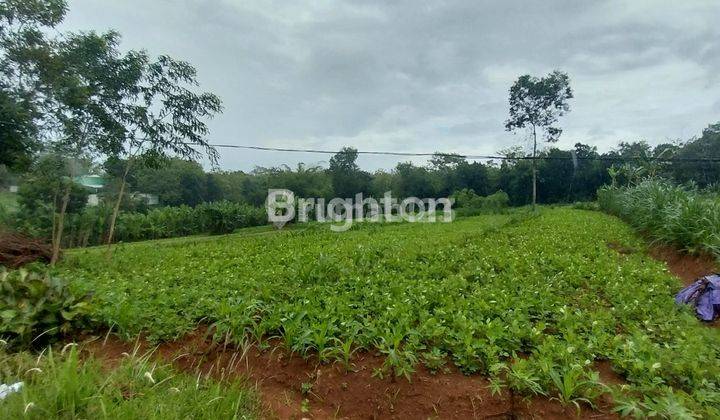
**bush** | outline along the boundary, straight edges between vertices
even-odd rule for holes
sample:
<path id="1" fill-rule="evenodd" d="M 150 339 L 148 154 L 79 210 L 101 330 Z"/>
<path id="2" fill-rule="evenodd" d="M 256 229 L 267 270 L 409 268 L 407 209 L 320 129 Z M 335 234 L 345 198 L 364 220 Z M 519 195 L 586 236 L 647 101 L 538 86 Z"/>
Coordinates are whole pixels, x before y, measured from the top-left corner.
<path id="1" fill-rule="evenodd" d="M 510 200 L 508 194 L 501 190 L 485 197 L 477 195 L 472 189 L 463 189 L 454 193 L 451 198 L 455 200 L 455 206 L 457 216 L 471 216 L 480 214 L 495 213 L 499 213 L 508 208 Z"/>
<path id="2" fill-rule="evenodd" d="M 195 209 L 205 231 L 212 234 L 224 234 L 231 233 L 237 229 L 244 227 L 255 226 L 265 224 L 267 217 L 264 209 L 254 207 L 249 205 L 230 202 L 227 201 L 212 203 L 206 203 L 199 205 Z"/>
<path id="3" fill-rule="evenodd" d="M 0 337 L 12 346 L 24 347 L 33 343 L 38 344 L 50 341 L 54 338 L 86 323 L 89 307 L 89 296 L 77 297 L 70 291 L 66 282 L 45 272 L 28 271 L 24 269 L 8 271 L 0 267 L 0 326 Z"/>
<path id="4" fill-rule="evenodd" d="M 619 188 L 605 187 L 598 191 L 598 203 L 603 210 L 620 217 L 635 227 L 651 236 L 654 240 L 681 247 L 692 253 L 700 251 L 708 252 L 720 258 L 720 196 L 690 187 L 677 186 L 668 181 L 655 179 L 648 179 L 635 186 Z"/>
<path id="5" fill-rule="evenodd" d="M 177 237 L 201 234 L 227 234 L 241 228 L 265 225 L 267 221 L 265 210 L 251 205 L 222 201 L 223 202 L 204 203 L 193 208 L 188 206 L 166 207 L 151 209 L 147 213 L 133 212 L 120 212 L 116 221 L 115 240 L 119 242 L 127 242 Z M 94 207 L 88 207 L 79 213 L 66 215 L 62 246 L 67 248 L 99 245 L 104 243 L 112 210 L 110 206 L 102 204 Z M 7 225 L 14 225 L 15 229 L 32 237 L 49 238 L 48 226 L 52 225 L 50 216 L 53 210 L 49 209 L 40 217 L 14 219 L 10 213 Z M 0 223 L 5 215 L 0 207 Z"/>

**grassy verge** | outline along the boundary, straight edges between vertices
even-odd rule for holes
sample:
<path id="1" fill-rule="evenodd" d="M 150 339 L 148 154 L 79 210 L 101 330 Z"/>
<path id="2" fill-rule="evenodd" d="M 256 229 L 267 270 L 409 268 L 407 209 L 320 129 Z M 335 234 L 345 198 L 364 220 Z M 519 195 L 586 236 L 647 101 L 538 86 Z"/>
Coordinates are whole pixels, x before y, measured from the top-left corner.
<path id="1" fill-rule="evenodd" d="M 42 419 L 54 418 L 119 419 L 180 419 L 195 418 L 232 419 L 259 418 L 258 398 L 244 384 L 236 382 L 219 382 L 200 376 L 191 376 L 179 373 L 167 366 L 159 364 L 148 354 L 130 354 L 115 367 L 102 366 L 96 359 L 81 360 L 76 347 L 71 345 L 56 351 L 48 349 L 39 356 L 23 352 L 10 354 L 0 351 L 0 383 L 24 382 L 21 390 L 8 396 L 0 402 L 0 410 L 5 418 L 19 418 Z"/>

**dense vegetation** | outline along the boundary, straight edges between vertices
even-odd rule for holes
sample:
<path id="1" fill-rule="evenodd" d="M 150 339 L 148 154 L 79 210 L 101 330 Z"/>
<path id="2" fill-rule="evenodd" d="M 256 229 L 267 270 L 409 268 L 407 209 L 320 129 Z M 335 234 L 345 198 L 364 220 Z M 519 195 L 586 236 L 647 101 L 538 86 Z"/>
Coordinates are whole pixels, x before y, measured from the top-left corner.
<path id="1" fill-rule="evenodd" d="M 655 240 L 684 249 L 692 253 L 701 252 L 711 253 L 720 259 L 720 195 L 715 191 L 704 191 L 693 188 L 674 185 L 670 182 L 657 179 L 648 179 L 634 186 L 628 187 L 605 187 L 598 192 L 598 202 L 603 210 L 619 216 Z"/>
<path id="2" fill-rule="evenodd" d="M 450 362 L 467 373 L 491 374 L 496 384 L 527 394 L 541 393 L 576 402 L 608 390 L 593 372 L 596 361 L 608 360 L 629 384 L 622 388 L 611 387 L 617 407 L 630 415 L 655 412 L 675 418 L 697 415 L 712 417 L 720 415 L 718 387 L 720 339 L 715 332 L 700 325 L 689 310 L 675 306 L 672 295 L 682 286 L 657 263 L 644 256 L 642 243 L 627 226 L 611 216 L 581 210 L 552 209 L 535 216 L 519 214 L 464 218 L 450 224 L 359 225 L 339 236 L 323 226 L 313 225 L 286 231 L 234 235 L 209 240 L 192 239 L 120 245 L 109 263 L 99 249 L 75 250 L 58 270 L 71 281 L 78 294 L 93 290 L 97 301 L 95 316 L 130 338 L 144 330 L 152 340 L 171 339 L 194 329 L 200 321 L 215 325 L 218 339 L 226 337 L 242 346 L 255 342 L 266 346 L 270 337 L 281 337 L 285 346 L 297 354 L 349 363 L 356 348 L 375 349 L 386 355 L 385 365 L 376 375 L 409 375 L 419 362 L 434 370 Z M 608 241 L 639 252 L 622 256 L 607 246 Z"/>
<path id="3" fill-rule="evenodd" d="M 12 348 L 20 348 L 43 344 L 78 328 L 86 326 L 89 309 L 89 295 L 82 296 L 74 295 L 69 289 L 66 280 L 48 274 L 41 268 L 37 271 L 29 271 L 24 269 L 7 271 L 0 265 L 0 339 Z"/>
<path id="4" fill-rule="evenodd" d="M 499 165 L 470 162 L 458 157 L 437 155 L 426 168 L 402 162 L 391 172 L 366 173 L 357 167 L 355 151 L 347 150 L 333 157 L 331 168 L 312 167 L 257 169 L 251 173 L 235 172 L 205 172 L 199 164 L 173 158 L 156 167 L 134 166 L 126 178 L 127 186 L 133 191 L 157 194 L 164 209 L 152 208 L 132 193 L 122 200 L 115 236 L 116 241 L 151 239 L 202 233 L 230 232 L 234 228 L 257 225 L 268 188 L 288 188 L 299 197 L 315 197 L 326 198 L 353 196 L 359 191 L 365 196 L 382 197 L 387 190 L 400 199 L 407 196 L 434 197 L 454 196 L 458 200 L 456 207 L 475 206 L 480 202 L 462 198 L 466 195 L 504 197 L 500 206 L 528 204 L 531 196 L 531 166 L 529 160 L 506 160 Z M 554 149 L 541 152 L 538 167 L 539 201 L 545 203 L 588 201 L 594 199 L 596 189 L 606 184 L 617 185 L 634 184 L 647 177 L 659 177 L 679 181 L 690 180 L 706 187 L 720 180 L 720 174 L 711 163 L 695 162 L 691 168 L 686 161 L 667 163 L 657 162 L 652 158 L 687 155 L 687 150 L 710 150 L 713 144 L 720 144 L 720 132 L 716 124 L 705 130 L 703 136 L 682 146 L 662 145 L 653 149 L 645 143 L 622 143 L 617 151 L 600 155 L 592 148 L 578 143 L 574 151 L 578 166 L 574 166 L 571 152 Z M 73 187 L 66 211 L 63 245 L 82 246 L 102 243 L 107 234 L 109 221 L 117 195 L 118 181 L 111 176 L 123 164 L 111 159 L 106 166 L 109 184 L 100 192 L 101 206 L 93 208 L 85 206 L 88 192 Z M 19 208 L 0 205 L 0 221 L 37 236 L 50 237 L 58 198 L 47 175 L 42 172 L 43 163 L 40 159 L 35 170 L 24 176 L 19 195 Z M 463 209 L 459 214 L 476 214 L 484 211 Z M 615 164 L 625 161 L 631 162 L 621 166 Z"/>
<path id="5" fill-rule="evenodd" d="M 230 233 L 240 228 L 258 226 L 267 224 L 267 214 L 264 208 L 254 207 L 246 204 L 223 201 L 222 202 L 202 203 L 193 208 L 185 205 L 174 207 L 162 207 L 149 209 L 144 212 L 120 212 L 116 224 L 115 241 L 119 242 L 166 238 L 203 234 L 223 234 Z M 106 237 L 108 220 L 112 212 L 112 208 L 105 205 L 94 207 L 87 207 L 76 213 L 70 213 L 64 221 L 66 233 L 63 238 L 63 245 L 67 247 L 81 247 L 103 244 Z M 49 238 L 53 225 L 48 213 L 38 206 L 33 212 L 18 213 L 10 218 L 9 223 L 17 229 L 33 236 Z"/>

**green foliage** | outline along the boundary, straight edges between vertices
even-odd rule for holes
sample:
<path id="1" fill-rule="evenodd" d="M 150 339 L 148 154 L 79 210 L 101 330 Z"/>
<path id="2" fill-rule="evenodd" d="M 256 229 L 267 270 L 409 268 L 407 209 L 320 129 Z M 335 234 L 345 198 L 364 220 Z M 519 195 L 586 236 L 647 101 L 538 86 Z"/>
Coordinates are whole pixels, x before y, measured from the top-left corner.
<path id="1" fill-rule="evenodd" d="M 89 311 L 89 296 L 80 297 L 71 292 L 65 281 L 47 273 L 19 270 L 8 271 L 0 266 L 0 337 L 14 346 L 27 346 L 32 342 L 43 343 L 86 324 Z"/>
<path id="2" fill-rule="evenodd" d="M 622 188 L 605 187 L 598 192 L 598 201 L 601 208 L 606 211 L 622 218 L 657 241 L 681 247 L 692 253 L 702 251 L 710 253 L 720 258 L 720 196 L 715 193 L 705 193 L 699 190 L 675 185 L 668 181 L 656 179 L 648 179 L 635 186 Z"/>
<path id="3" fill-rule="evenodd" d="M 17 199 L 16 194 L 3 192 L 0 192 L 0 231 L 4 227 L 12 227 L 17 219 Z"/>
<path id="4" fill-rule="evenodd" d="M 161 205 L 168 206 L 174 206 L 187 205 L 193 207 L 204 201 L 207 196 L 207 186 L 206 175 L 201 165 L 195 162 L 178 159 L 170 159 L 166 164 L 156 168 L 146 167 L 136 164 L 136 169 L 130 182 L 135 191 L 157 195 Z"/>
<path id="5" fill-rule="evenodd" d="M 264 209 L 254 207 L 244 204 L 234 203 L 227 201 L 212 203 L 204 203 L 198 206 L 194 209 L 195 213 L 199 217 L 202 231 L 214 234 L 226 234 L 231 233 L 240 228 L 246 227 L 263 225 L 267 223 L 267 215 Z"/>
<path id="6" fill-rule="evenodd" d="M 136 350 L 111 369 L 92 358 L 80 357 L 78 348 L 72 343 L 58 352 L 48 348 L 40 357 L 26 353 L 7 354 L 0 350 L 0 383 L 25 382 L 20 392 L 11 394 L 2 401 L 2 411 L 5 418 L 23 418 L 36 419 L 59 418 L 116 419 L 180 419 L 197 418 L 220 419 L 231 418 L 240 419 L 259 418 L 260 406 L 256 395 L 249 391 L 249 386 L 237 381 L 214 381 L 198 373 L 194 375 L 180 374 L 167 365 L 157 364 L 150 353 L 140 354 Z"/>
<path id="7" fill-rule="evenodd" d="M 208 233 L 213 234 L 222 234 L 231 233 L 240 228 L 265 225 L 267 221 L 267 216 L 264 209 L 244 204 L 225 202 L 204 203 L 193 208 L 186 206 L 157 208 L 149 211 L 145 214 L 139 213 L 121 213 L 118 219 L 116 236 L 117 241 L 132 241 L 167 238 Z"/>
<path id="8" fill-rule="evenodd" d="M 619 243 L 628 248 L 642 250 L 644 245 L 631 228 L 610 215 L 566 208 L 544 209 L 533 217 L 490 215 L 434 224 L 361 225 L 339 236 L 323 226 L 311 225 L 294 230 L 243 233 L 211 239 L 185 239 L 162 242 L 128 244 L 118 248 L 110 262 L 101 250 L 89 249 L 70 252 L 60 270 L 79 292 L 94 290 L 97 302 L 92 314 L 130 338 L 143 331 L 153 340 L 172 339 L 196 328 L 199 321 L 214 324 L 218 336 L 245 346 L 251 340 L 267 346 L 271 337 L 279 337 L 288 349 L 300 355 L 350 366 L 353 349 L 361 348 L 385 354 L 386 362 L 375 374 L 410 377 L 418 362 L 439 370 L 445 360 L 465 372 L 487 374 L 521 394 L 543 394 L 570 404 L 592 401 L 599 392 L 607 392 L 594 375 L 596 361 L 608 360 L 614 370 L 628 381 L 624 388 L 610 387 L 620 401 L 634 403 L 644 414 L 654 411 L 665 417 L 681 411 L 710 418 L 719 415 L 720 339 L 714 330 L 702 326 L 687 309 L 674 305 L 673 296 L 682 285 L 660 264 L 640 253 L 621 255 L 606 246 L 607 242 Z"/>
<path id="9" fill-rule="evenodd" d="M 120 212 L 116 223 L 115 242 L 127 242 L 205 234 L 227 234 L 241 228 L 266 225 L 267 217 L 265 209 L 248 205 L 223 201 L 224 202 L 202 203 L 194 208 L 187 206 L 152 208 L 145 213 L 135 212 Z M 103 244 L 108 227 L 108 222 L 112 209 L 106 205 L 85 208 L 81 213 L 69 214 L 65 221 L 65 232 L 63 245 L 67 247 L 83 247 Z M 52 226 L 51 209 L 45 209 L 47 214 L 35 212 L 35 218 L 20 217 L 12 221 L 22 231 L 35 236 L 48 236 Z"/>
<path id="10" fill-rule="evenodd" d="M 707 161 L 703 162 L 696 159 L 701 159 L 720 156 L 720 122 L 717 122 L 704 129 L 700 137 L 687 142 L 680 147 L 675 156 L 680 159 L 685 159 L 685 161 L 674 162 L 672 166 L 668 168 L 667 172 L 674 179 L 682 183 L 694 182 L 700 187 L 704 188 L 716 184 L 720 183 L 720 165 L 716 162 Z"/>
<path id="11" fill-rule="evenodd" d="M 557 122 L 558 118 L 570 110 L 568 100 L 573 98 L 573 93 L 570 84 L 570 80 L 567 74 L 556 69 L 546 76 L 539 78 L 528 75 L 520 76 L 510 89 L 509 104 L 510 102 L 509 118 L 506 123 L 506 130 L 511 131 L 527 128 L 531 129 L 531 134 L 535 136 L 535 130 L 545 130 L 546 141 L 556 141 L 562 130 L 552 125 Z"/>
<path id="12" fill-rule="evenodd" d="M 507 209 L 509 205 L 509 197 L 505 192 L 501 191 L 496 192 L 488 196 L 484 197 L 477 195 L 472 189 L 463 189 L 452 194 L 450 199 L 454 199 L 454 208 L 458 216 L 472 216 L 487 213 L 499 213 Z"/>
<path id="13" fill-rule="evenodd" d="M 333 190 L 335 195 L 341 198 L 349 198 L 353 197 L 358 193 L 362 193 L 366 194 L 369 192 L 371 177 L 369 173 L 360 170 L 356 162 L 358 155 L 358 151 L 353 148 L 345 147 L 330 159 L 328 172 L 332 183 Z"/>

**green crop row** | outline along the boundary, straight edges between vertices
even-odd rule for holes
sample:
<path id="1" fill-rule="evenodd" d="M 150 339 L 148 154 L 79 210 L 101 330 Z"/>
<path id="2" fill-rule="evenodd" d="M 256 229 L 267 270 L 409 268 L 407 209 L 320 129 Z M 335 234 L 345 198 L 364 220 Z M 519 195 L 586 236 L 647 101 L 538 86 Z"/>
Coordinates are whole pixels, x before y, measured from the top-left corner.
<path id="1" fill-rule="evenodd" d="M 496 390 L 506 387 L 524 395 L 543 394 L 570 404 L 594 400 L 599 393 L 611 392 L 620 412 L 631 415 L 659 414 L 673 418 L 720 417 L 720 335 L 698 323 L 689 309 L 676 306 L 672 298 L 682 285 L 661 264 L 645 257 L 643 242 L 617 218 L 597 212 L 560 208 L 544 210 L 537 216 L 488 215 L 435 224 L 359 225 L 339 235 L 320 225 L 254 235 L 230 235 L 209 240 L 189 239 L 118 245 L 110 262 L 100 249 L 76 250 L 58 269 L 79 293 L 94 291 L 94 316 L 130 338 L 143 331 L 153 340 L 176 339 L 204 322 L 215 325 L 217 339 L 230 340 L 241 346 L 255 343 L 266 347 L 275 336 L 293 353 L 352 368 L 353 355 L 360 350 L 385 354 L 385 365 L 374 373 L 379 376 L 396 375 L 410 378 L 418 363 L 437 371 L 452 363 L 464 372 L 489 375 Z M 622 387 L 605 385 L 596 373 L 596 362 L 607 361 L 628 382 Z M 611 242 L 639 252 L 622 256 L 607 246 Z"/>
<path id="2" fill-rule="evenodd" d="M 683 248 L 692 253 L 701 251 L 713 254 L 720 259 L 720 195 L 675 185 L 668 181 L 654 179 L 646 180 L 635 186 L 619 188 L 613 187 L 605 187 L 598 192 L 598 201 L 602 209 L 623 219 L 657 241 Z"/>

